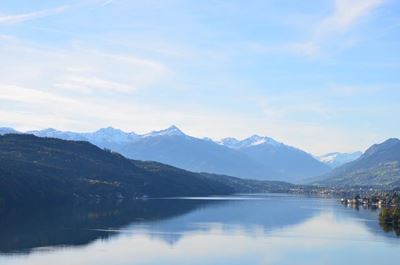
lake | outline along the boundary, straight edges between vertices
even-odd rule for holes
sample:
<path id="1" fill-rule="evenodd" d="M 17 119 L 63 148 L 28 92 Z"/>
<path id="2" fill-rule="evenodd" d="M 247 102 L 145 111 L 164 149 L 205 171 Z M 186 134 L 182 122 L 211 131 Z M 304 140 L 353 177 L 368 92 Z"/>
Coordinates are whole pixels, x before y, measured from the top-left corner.
<path id="1" fill-rule="evenodd" d="M 343 206 L 335 199 L 314 198 L 279 194 L 263 194 L 220 197 L 159 199 L 138 200 L 132 203 L 121 203 L 117 205 L 100 205 L 89 207 L 76 206 L 63 209 L 55 209 L 43 208 L 9 212 L 0 219 L 0 265 L 19 264 L 40 265 L 83 264 L 87 265 L 168 264 L 244 264 L 277 265 L 300 264 L 391 264 L 400 258 L 400 238 L 392 231 L 385 231 L 380 227 L 377 216 L 379 212 L 361 208 L 355 209 Z"/>

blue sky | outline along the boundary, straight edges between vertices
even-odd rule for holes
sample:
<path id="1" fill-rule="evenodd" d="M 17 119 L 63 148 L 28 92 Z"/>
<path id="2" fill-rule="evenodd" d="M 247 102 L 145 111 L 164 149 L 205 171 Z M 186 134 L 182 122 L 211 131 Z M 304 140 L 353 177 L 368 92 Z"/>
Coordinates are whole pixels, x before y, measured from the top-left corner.
<path id="1" fill-rule="evenodd" d="M 0 126 L 9 126 L 24 130 L 51 127 L 64 130 L 90 131 L 106 125 L 141 133 L 175 124 L 188 134 L 200 137 L 208 136 L 216 139 L 229 136 L 243 138 L 253 134 L 265 135 L 316 154 L 334 151 L 364 150 L 373 143 L 400 136 L 400 3 L 394 0 L 210 1 L 143 1 L 113 0 L 50 1 L 4 0 L 0 3 Z"/>

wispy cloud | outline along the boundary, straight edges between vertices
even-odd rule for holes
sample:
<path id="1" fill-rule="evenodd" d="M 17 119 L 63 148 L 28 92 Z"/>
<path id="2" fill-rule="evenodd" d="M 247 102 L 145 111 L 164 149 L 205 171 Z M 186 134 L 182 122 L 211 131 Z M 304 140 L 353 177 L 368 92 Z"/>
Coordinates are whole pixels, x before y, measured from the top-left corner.
<path id="1" fill-rule="evenodd" d="M 79 75 L 73 74 L 75 75 L 67 75 L 64 79 L 62 83 L 55 83 L 54 86 L 62 89 L 69 90 L 77 92 L 89 93 L 92 91 L 98 92 L 99 91 L 109 91 L 127 93 L 136 90 L 136 87 L 126 84 L 114 81 L 106 80 L 102 78 L 95 76 L 91 76 Z"/>
<path id="2" fill-rule="evenodd" d="M 113 0 L 106 0 L 108 1 L 104 1 L 101 5 L 102 6 L 106 6 L 113 3 L 115 1 Z"/>
<path id="3" fill-rule="evenodd" d="M 131 53 L 122 53 L 85 48 L 77 45 L 72 49 L 48 49 L 25 43 L 16 39 L 9 39 L 5 38 L 0 44 L 0 53 L 5 66 L 0 66 L 0 84 L 18 84 L 25 87 L 32 87 L 50 90 L 61 90 L 68 92 L 98 95 L 102 93 L 109 95 L 110 93 L 121 94 L 129 93 L 161 83 L 165 83 L 172 71 L 163 63 L 152 59 L 137 56 Z M 22 70 L 17 74 L 14 69 L 18 69 Z"/>
<path id="4" fill-rule="evenodd" d="M 383 4 L 386 0 L 334 0 L 334 8 L 332 13 L 324 18 L 318 23 L 316 25 L 312 32 L 311 38 L 305 42 L 294 44 L 295 49 L 292 50 L 306 56 L 314 57 L 319 55 L 325 42 L 330 40 L 347 31 L 368 15 L 375 9 Z"/>
<path id="5" fill-rule="evenodd" d="M 124 53 L 93 48 L 84 48 L 77 44 L 71 49 L 53 49 L 23 40 L 0 35 L 0 52 L 3 64 L 0 65 L 0 120 L 8 124 L 21 125 L 27 128 L 54 126 L 61 128 L 91 129 L 111 125 L 124 128 L 124 124 L 128 125 L 137 122 L 149 129 L 159 125 L 156 120 L 150 122 L 145 112 L 171 123 L 181 115 L 178 111 L 166 111 L 162 108 L 148 102 L 142 102 L 136 91 L 145 90 L 139 93 L 150 93 L 153 86 L 161 87 L 167 83 L 171 70 L 161 62 L 131 53 Z"/>
<path id="6" fill-rule="evenodd" d="M 68 9 L 68 6 L 62 6 L 60 7 L 32 12 L 28 13 L 11 15 L 6 15 L 0 16 L 0 25 L 3 24 L 15 24 L 31 20 L 49 16 L 64 12 Z"/>
<path id="7" fill-rule="evenodd" d="M 375 94 L 385 89 L 385 86 L 359 86 L 339 85 L 334 85 L 328 88 L 328 92 L 332 93 L 334 95 L 348 97 L 361 95 L 370 94 Z"/>
<path id="8" fill-rule="evenodd" d="M 327 35 L 347 30 L 358 22 L 364 17 L 368 15 L 376 8 L 383 4 L 386 0 L 335 0 L 334 9 L 333 13 L 322 20 L 317 26 L 315 32 L 315 37 L 324 37 Z"/>
<path id="9" fill-rule="evenodd" d="M 263 53 L 272 53 L 276 52 L 281 53 L 290 53 L 296 55 L 303 56 L 311 58 L 315 58 L 321 55 L 326 45 L 336 41 L 338 37 L 350 30 L 377 8 L 384 4 L 386 0 L 332 0 L 333 8 L 331 13 L 311 25 L 305 32 L 310 32 L 309 35 L 304 38 L 305 40 L 277 45 L 272 45 L 268 46 L 261 43 L 252 43 L 248 46 L 252 51 Z M 354 45 L 355 41 L 354 38 L 341 38 L 339 47 Z"/>
<path id="10" fill-rule="evenodd" d="M 398 56 L 397 49 L 398 38 L 397 29 L 387 28 L 398 24 L 396 13 L 399 4 L 389 0 L 346 0 L 306 1 L 278 7 L 266 1 L 258 1 L 251 4 L 235 2 L 235 11 L 212 1 L 171 1 L 160 4 L 156 1 L 76 0 L 55 4 L 64 7 L 7 11 L 0 12 L 0 58 L 0 121 L 20 129 L 29 129 L 52 126 L 69 130 L 90 130 L 110 125 L 141 133 L 175 123 L 190 135 L 219 138 L 228 136 L 245 137 L 254 133 L 268 135 L 286 143 L 314 152 L 345 151 L 361 149 L 384 137 L 398 134 L 399 128 L 389 116 L 400 112 L 397 102 L 400 96 L 397 84 Z M 360 45 L 357 52 L 340 55 L 338 51 Z M 72 23 L 51 23 L 53 19 L 62 16 Z M 26 27 L 7 26 L 19 23 L 25 25 L 31 22 L 44 22 Z M 388 90 L 381 90 L 382 83 L 393 84 Z M 376 35 L 385 30 L 385 39 Z"/>

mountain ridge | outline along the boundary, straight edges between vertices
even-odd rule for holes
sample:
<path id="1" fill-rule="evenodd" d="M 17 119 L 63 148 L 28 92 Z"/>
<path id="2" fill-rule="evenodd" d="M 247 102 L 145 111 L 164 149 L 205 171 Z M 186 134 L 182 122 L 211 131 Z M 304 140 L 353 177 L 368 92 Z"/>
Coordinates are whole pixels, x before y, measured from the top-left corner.
<path id="1" fill-rule="evenodd" d="M 40 203 L 45 204 L 60 204 L 79 201 L 83 202 L 112 201 L 127 200 L 145 197 L 167 197 L 190 196 L 226 195 L 238 192 L 247 192 L 250 188 L 254 191 L 264 192 L 268 191 L 268 187 L 290 187 L 294 185 L 287 183 L 270 182 L 271 185 L 259 186 L 260 181 L 244 180 L 233 177 L 224 176 L 225 181 L 221 181 L 217 175 L 208 175 L 192 172 L 156 162 L 132 160 L 114 152 L 104 150 L 86 141 L 71 141 L 52 138 L 44 138 L 26 134 L 8 134 L 0 137 L 0 208 L 14 205 Z M 230 184 L 235 182 L 235 187 Z M 261 183 L 270 184 L 265 181 Z"/>
<path id="2" fill-rule="evenodd" d="M 323 174 L 329 171 L 329 167 L 318 161 L 311 155 L 299 149 L 280 143 L 269 137 L 254 135 L 239 141 L 234 138 L 226 138 L 222 141 L 215 141 L 209 138 L 198 138 L 187 135 L 174 125 L 165 129 L 140 135 L 133 132 L 127 133 L 111 127 L 103 128 L 91 133 L 83 133 L 65 132 L 52 129 L 48 129 L 30 132 L 37 136 L 44 137 L 51 137 L 68 140 L 88 141 L 102 148 L 106 148 L 120 153 L 132 159 L 143 160 L 152 160 L 182 168 L 190 171 L 222 174 L 252 179 L 278 180 L 299 183 L 304 179 Z"/>

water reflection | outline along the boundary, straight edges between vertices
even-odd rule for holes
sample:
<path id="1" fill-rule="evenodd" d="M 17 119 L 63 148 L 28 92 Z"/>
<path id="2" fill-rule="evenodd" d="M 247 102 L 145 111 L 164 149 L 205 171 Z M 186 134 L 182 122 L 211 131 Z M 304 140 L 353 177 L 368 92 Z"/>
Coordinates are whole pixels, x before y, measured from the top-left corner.
<path id="1" fill-rule="evenodd" d="M 47 208 L 29 208 L 3 213 L 0 219 L 0 252 L 10 252 L 21 251 L 28 252 L 33 248 L 63 245 L 84 245 L 98 238 L 105 239 L 117 233 L 116 229 L 127 225 L 131 223 L 139 223 L 165 219 L 186 213 L 210 203 L 206 201 L 175 200 L 138 200 L 121 204 L 106 204 L 87 206 L 75 206 L 61 209 Z"/>
<path id="2" fill-rule="evenodd" d="M 396 237 L 394 236 L 400 237 L 400 227 L 397 225 L 392 223 L 386 222 L 379 217 L 379 215 L 384 208 L 373 206 L 359 205 L 349 204 L 342 205 L 349 209 L 355 210 L 357 211 L 356 215 L 360 217 L 366 217 L 369 222 L 367 224 L 369 229 L 377 233 L 380 232 L 375 230 L 380 230 L 386 233 L 385 236 L 390 237 Z"/>
<path id="3" fill-rule="evenodd" d="M 248 196 L 240 197 L 205 199 L 179 199 L 139 201 L 134 204 L 102 209 L 72 209 L 68 211 L 56 211 L 48 221 L 49 216 L 32 217 L 28 225 L 24 228 L 24 222 L 18 222 L 1 231 L 1 251 L 9 253 L 16 250 L 29 249 L 29 254 L 17 253 L 10 255 L 0 255 L 0 264 L 71 264 L 200 264 L 345 264 L 350 262 L 366 264 L 373 264 L 393 261 L 400 257 L 400 246 L 398 238 L 389 236 L 381 230 L 377 222 L 377 213 L 361 209 L 357 212 L 352 209 L 344 208 L 334 200 L 318 199 L 287 196 Z M 51 248 L 36 248 L 47 246 Z"/>
<path id="4" fill-rule="evenodd" d="M 400 227 L 398 225 L 394 225 L 390 223 L 382 222 L 380 221 L 379 223 L 383 231 L 385 231 L 387 233 L 394 233 L 398 236 L 400 237 Z"/>

